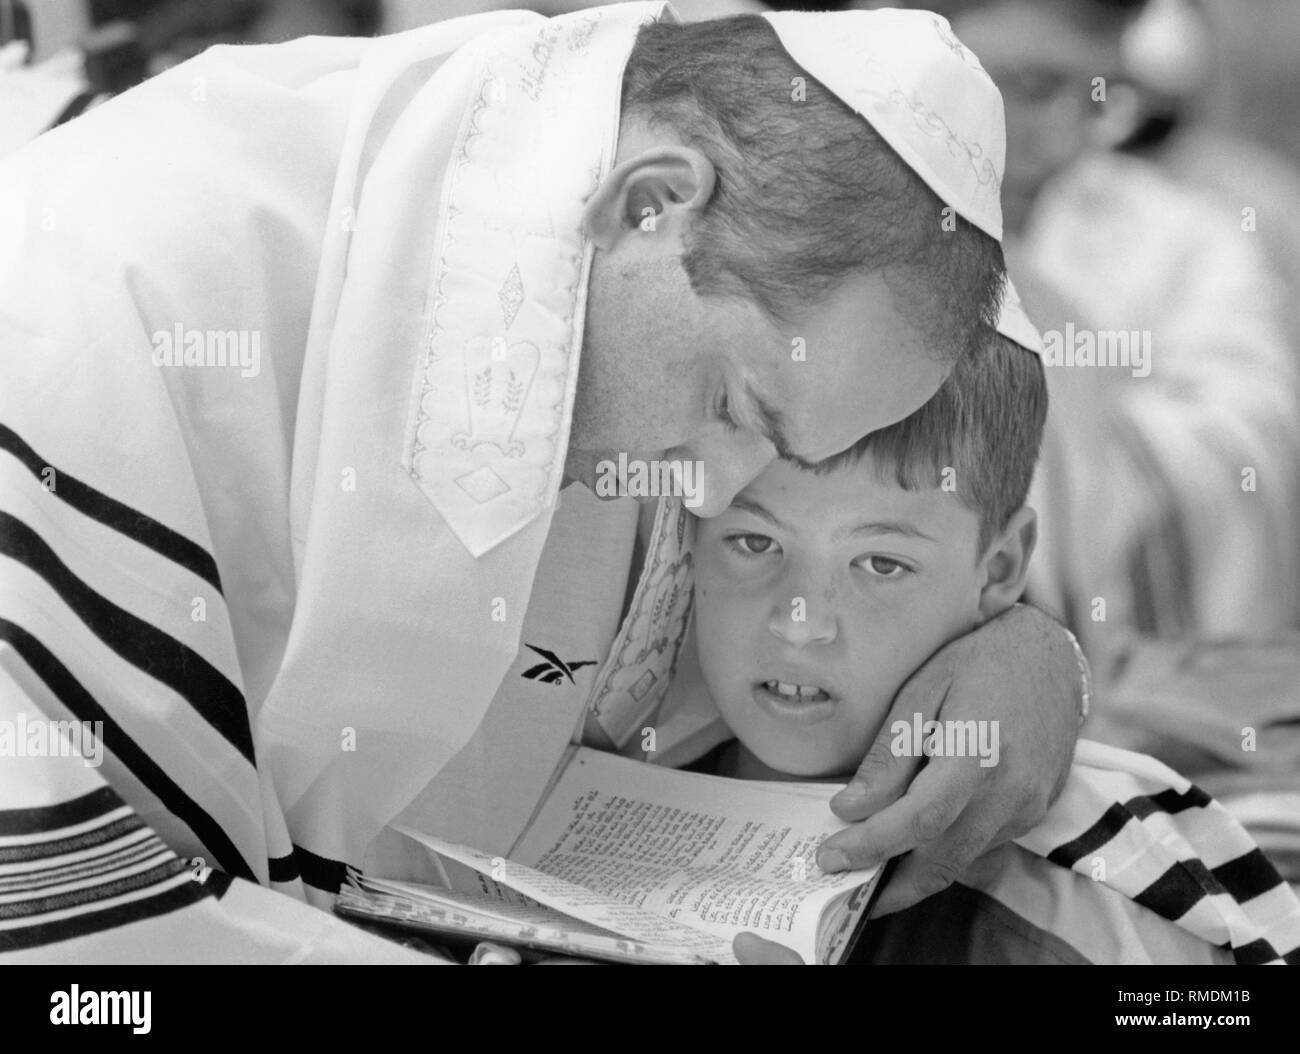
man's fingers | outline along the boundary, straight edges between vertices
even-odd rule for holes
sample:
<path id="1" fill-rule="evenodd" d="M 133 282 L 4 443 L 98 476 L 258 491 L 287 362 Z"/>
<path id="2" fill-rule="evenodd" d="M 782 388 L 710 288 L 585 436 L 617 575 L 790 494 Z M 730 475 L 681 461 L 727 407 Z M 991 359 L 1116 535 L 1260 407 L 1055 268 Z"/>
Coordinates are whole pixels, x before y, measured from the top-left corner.
<path id="1" fill-rule="evenodd" d="M 781 944 L 763 939 L 750 932 L 742 932 L 733 939 L 733 951 L 740 963 L 750 965 L 804 965 L 803 960 L 797 953 Z"/>
<path id="2" fill-rule="evenodd" d="M 826 839 L 818 850 L 818 866 L 827 871 L 869 867 L 939 839 L 960 816 L 981 784 L 983 772 L 974 758 L 933 758 L 920 772 L 904 796 L 878 813 Z"/>
<path id="3" fill-rule="evenodd" d="M 852 822 L 872 816 L 901 798 L 915 778 L 923 760 L 918 751 L 895 755 L 893 726 L 900 720 L 912 728 L 936 717 L 943 704 L 952 678 L 947 664 L 937 654 L 904 685 L 896 697 L 877 736 L 850 783 L 831 800 L 831 808 L 841 819 Z"/>
<path id="4" fill-rule="evenodd" d="M 906 909 L 948 887 L 995 841 L 997 832 L 981 824 L 973 807 L 960 817 L 960 822 L 933 843 L 913 851 L 901 859 L 872 909 L 870 918 L 876 918 Z"/>

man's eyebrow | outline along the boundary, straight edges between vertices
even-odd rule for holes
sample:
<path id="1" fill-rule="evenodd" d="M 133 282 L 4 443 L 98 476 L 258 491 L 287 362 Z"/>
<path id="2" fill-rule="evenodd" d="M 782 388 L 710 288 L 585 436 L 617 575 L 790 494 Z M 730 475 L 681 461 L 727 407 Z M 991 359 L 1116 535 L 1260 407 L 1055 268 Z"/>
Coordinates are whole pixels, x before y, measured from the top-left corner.
<path id="1" fill-rule="evenodd" d="M 895 534 L 923 539 L 935 543 L 936 539 L 922 531 L 912 523 L 905 521 L 874 521 L 867 523 L 861 524 L 851 529 L 849 533 L 853 537 L 887 534 Z"/>

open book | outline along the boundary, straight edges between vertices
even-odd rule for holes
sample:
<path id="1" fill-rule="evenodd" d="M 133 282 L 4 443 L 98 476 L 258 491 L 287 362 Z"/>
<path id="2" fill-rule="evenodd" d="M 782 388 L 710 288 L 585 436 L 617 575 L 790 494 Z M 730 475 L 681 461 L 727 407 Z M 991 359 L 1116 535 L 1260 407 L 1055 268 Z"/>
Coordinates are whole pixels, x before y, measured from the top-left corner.
<path id="1" fill-rule="evenodd" d="M 438 878 L 436 886 L 357 875 L 341 893 L 334 910 L 347 917 L 442 935 L 456 934 L 579 957 L 631 962 L 684 963 L 735 963 L 730 943 L 736 934 L 749 930 L 795 950 L 808 962 L 836 963 L 846 954 L 879 876 L 879 869 L 829 874 L 816 867 L 816 848 L 826 836 L 846 826 L 828 810 L 838 786 L 745 781 L 678 771 L 580 747 L 570 749 L 540 806 L 507 857 L 496 857 L 404 827 L 401 832 L 428 847 Z"/>

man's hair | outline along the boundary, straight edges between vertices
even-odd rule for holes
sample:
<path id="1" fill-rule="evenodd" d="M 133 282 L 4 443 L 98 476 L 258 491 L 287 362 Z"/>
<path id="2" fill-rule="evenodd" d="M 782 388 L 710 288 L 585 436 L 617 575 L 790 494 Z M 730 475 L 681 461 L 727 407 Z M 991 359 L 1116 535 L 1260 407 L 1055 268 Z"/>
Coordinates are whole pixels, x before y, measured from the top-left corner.
<path id="1" fill-rule="evenodd" d="M 938 392 L 916 412 L 895 424 L 869 434 L 847 451 L 819 464 L 812 470 L 821 473 L 844 469 L 869 456 L 882 482 L 892 473 L 894 481 L 907 491 L 940 487 L 949 468 L 956 496 L 980 518 L 977 559 L 1025 502 L 1032 479 L 1048 409 L 1048 396 L 1042 359 L 990 329 L 984 333 L 981 348 L 959 360 Z"/>
<path id="2" fill-rule="evenodd" d="M 713 197 L 692 228 L 683 263 L 693 289 L 701 295 L 740 295 L 755 302 L 774 320 L 790 322 L 854 274 L 880 270 L 904 316 L 924 332 L 933 357 L 950 362 L 973 347 L 979 327 L 995 320 L 1005 276 L 1001 245 L 953 212 L 945 225 L 944 203 L 871 127 L 788 56 L 768 21 L 754 14 L 696 23 L 651 22 L 640 30 L 624 74 L 622 112 L 668 128 L 708 157 L 718 173 Z M 807 97 L 794 102 L 795 77 L 802 79 Z"/>

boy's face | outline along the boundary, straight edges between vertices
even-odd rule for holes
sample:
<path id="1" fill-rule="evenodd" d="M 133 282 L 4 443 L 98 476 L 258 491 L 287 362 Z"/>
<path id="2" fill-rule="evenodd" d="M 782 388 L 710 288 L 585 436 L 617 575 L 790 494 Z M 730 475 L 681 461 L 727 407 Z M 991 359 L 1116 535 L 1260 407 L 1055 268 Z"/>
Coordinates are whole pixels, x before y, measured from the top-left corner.
<path id="1" fill-rule="evenodd" d="M 782 461 L 771 464 L 719 517 L 699 522 L 696 549 L 696 626 L 702 673 L 722 716 L 746 748 L 767 766 L 790 775 L 812 777 L 852 773 L 866 753 L 901 685 L 936 649 L 978 624 L 985 561 L 977 559 L 978 517 L 952 493 L 936 488 L 911 492 L 879 479 L 870 457 L 855 466 L 819 476 Z"/>

